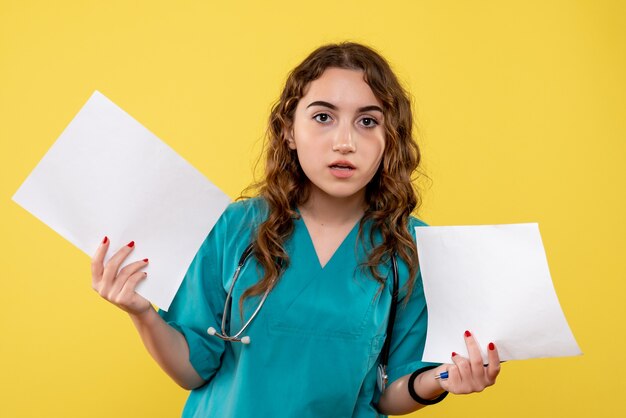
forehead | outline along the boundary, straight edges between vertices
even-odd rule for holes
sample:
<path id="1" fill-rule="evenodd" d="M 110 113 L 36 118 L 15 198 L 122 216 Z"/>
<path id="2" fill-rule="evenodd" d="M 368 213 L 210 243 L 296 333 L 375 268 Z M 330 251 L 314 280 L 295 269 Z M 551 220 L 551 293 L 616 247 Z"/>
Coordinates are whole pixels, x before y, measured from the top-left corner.
<path id="1" fill-rule="evenodd" d="M 300 104 L 306 106 L 311 102 L 317 100 L 322 100 L 327 101 L 340 107 L 361 107 L 365 105 L 370 105 L 377 104 L 383 106 L 377 99 L 369 85 L 364 81 L 364 72 L 360 70 L 356 70 L 339 68 L 327 68 L 320 77 L 309 83 L 305 90 L 305 95 L 300 99 Z"/>

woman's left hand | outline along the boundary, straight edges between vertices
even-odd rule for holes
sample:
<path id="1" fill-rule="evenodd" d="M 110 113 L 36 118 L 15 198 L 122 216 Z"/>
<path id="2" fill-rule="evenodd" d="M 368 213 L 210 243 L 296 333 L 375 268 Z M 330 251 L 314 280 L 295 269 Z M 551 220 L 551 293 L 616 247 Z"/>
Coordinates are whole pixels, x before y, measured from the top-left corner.
<path id="1" fill-rule="evenodd" d="M 488 355 L 488 365 L 483 365 L 483 359 L 480 350 L 476 341 L 469 331 L 465 331 L 465 341 L 469 355 L 469 359 L 463 357 L 453 352 L 452 357 L 453 364 L 445 365 L 448 372 L 448 379 L 438 381 L 442 388 L 450 393 L 459 394 L 467 394 L 481 391 L 487 387 L 494 384 L 500 371 L 500 362 L 497 349 L 493 343 L 489 343 L 487 351 Z"/>

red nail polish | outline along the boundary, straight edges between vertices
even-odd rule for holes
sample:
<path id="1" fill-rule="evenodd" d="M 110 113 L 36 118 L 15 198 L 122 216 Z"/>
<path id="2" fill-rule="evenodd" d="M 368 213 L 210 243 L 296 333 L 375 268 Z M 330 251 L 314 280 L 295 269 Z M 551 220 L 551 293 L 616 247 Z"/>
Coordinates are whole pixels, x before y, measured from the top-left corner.
<path id="1" fill-rule="evenodd" d="M 493 351 L 495 348 L 495 346 L 493 342 L 490 342 L 488 345 L 488 349 Z"/>
<path id="2" fill-rule="evenodd" d="M 148 263 L 149 259 L 148 261 L 148 258 L 146 258 L 142 260 L 146 263 Z"/>
<path id="3" fill-rule="evenodd" d="M 466 330 L 464 334 L 466 338 L 467 337 L 470 337 L 472 335 L 470 331 Z"/>
<path id="4" fill-rule="evenodd" d="M 134 241 L 132 241 L 128 243 L 127 246 L 132 248 L 133 246 L 134 248 L 134 243 L 135 245 Z"/>
<path id="5" fill-rule="evenodd" d="M 451 357 L 454 357 L 458 354 L 456 352 L 452 352 Z"/>
<path id="6" fill-rule="evenodd" d="M 104 244 L 106 244 L 108 240 L 108 238 L 109 237 L 105 236 L 102 242 Z"/>

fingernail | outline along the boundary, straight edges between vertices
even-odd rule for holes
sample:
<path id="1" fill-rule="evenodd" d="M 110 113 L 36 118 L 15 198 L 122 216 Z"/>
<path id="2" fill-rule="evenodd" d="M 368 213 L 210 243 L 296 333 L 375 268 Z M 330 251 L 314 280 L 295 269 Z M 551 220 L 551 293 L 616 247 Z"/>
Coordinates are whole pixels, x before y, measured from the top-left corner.
<path id="1" fill-rule="evenodd" d="M 452 352 L 451 357 L 454 357 L 458 354 L 456 352 Z"/>
<path id="2" fill-rule="evenodd" d="M 470 337 L 472 335 L 470 331 L 466 330 L 464 334 L 466 338 L 467 337 Z"/>
<path id="3" fill-rule="evenodd" d="M 493 342 L 490 342 L 488 345 L 488 349 L 493 351 L 495 348 L 495 346 Z"/>
<path id="4" fill-rule="evenodd" d="M 148 263 L 149 259 L 148 261 L 148 258 L 146 258 L 142 260 L 146 263 Z"/>
<path id="5" fill-rule="evenodd" d="M 106 244 L 108 242 L 108 238 L 109 237 L 105 236 L 102 242 L 104 244 Z"/>
<path id="6" fill-rule="evenodd" d="M 134 243 L 135 245 L 134 241 L 132 241 L 128 243 L 127 246 L 132 248 L 133 246 L 134 248 Z"/>

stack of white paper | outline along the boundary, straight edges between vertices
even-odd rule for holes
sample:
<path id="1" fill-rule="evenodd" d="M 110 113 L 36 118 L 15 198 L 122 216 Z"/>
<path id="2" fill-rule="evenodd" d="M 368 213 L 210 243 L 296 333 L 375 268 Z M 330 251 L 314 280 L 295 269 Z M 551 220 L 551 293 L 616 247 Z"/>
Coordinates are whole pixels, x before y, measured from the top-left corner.
<path id="1" fill-rule="evenodd" d="M 468 356 L 463 336 L 466 329 L 472 331 L 483 351 L 483 359 L 487 360 L 485 349 L 489 341 L 496 344 L 501 360 L 578 355 L 580 351 L 564 317 L 554 290 L 537 224 L 514 224 L 508 225 L 417 227 L 416 234 L 420 265 L 428 310 L 428 326 L 423 361 L 450 363 L 452 351 Z"/>
<path id="2" fill-rule="evenodd" d="M 163 309 L 167 310 L 197 250 L 229 202 L 229 198 L 161 140 L 96 90 L 12 198 L 15 201 L 91 257 L 106 234 L 111 240 L 107 260 L 118 249 L 132 240 L 136 242 L 136 247 L 124 264 L 149 257 L 148 278 L 138 286 L 137 292 Z M 90 270 L 86 263 L 84 276 L 89 276 Z"/>

